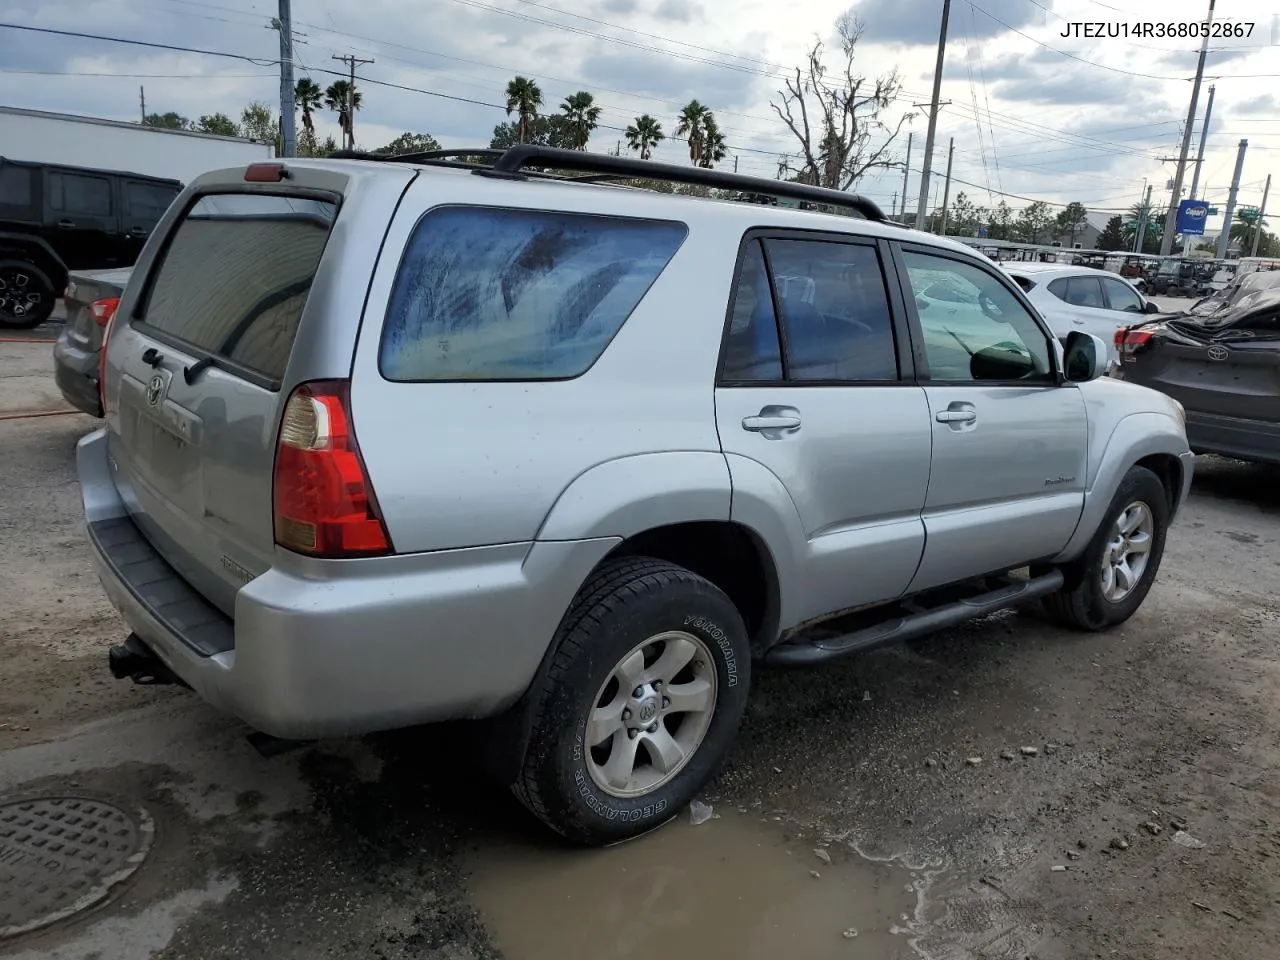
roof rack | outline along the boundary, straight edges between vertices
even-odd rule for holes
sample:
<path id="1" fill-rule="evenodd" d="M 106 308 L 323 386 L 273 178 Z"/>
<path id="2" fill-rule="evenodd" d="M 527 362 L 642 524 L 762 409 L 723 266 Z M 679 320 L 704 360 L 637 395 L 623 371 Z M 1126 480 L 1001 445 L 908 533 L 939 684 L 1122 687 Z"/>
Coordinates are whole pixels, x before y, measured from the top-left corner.
<path id="1" fill-rule="evenodd" d="M 521 144 L 504 151 L 490 169 L 478 168 L 475 173 L 482 175 L 521 176 L 532 166 L 592 174 L 608 174 L 630 179 L 657 180 L 711 187 L 810 202 L 849 210 L 870 221 L 889 222 L 879 206 L 865 197 L 832 189 L 693 167 L 534 145 Z"/>
<path id="2" fill-rule="evenodd" d="M 849 210 L 865 219 L 885 223 L 893 223 L 876 203 L 860 195 L 827 188 L 688 166 L 526 144 L 503 148 L 442 149 L 390 156 L 351 150 L 336 151 L 329 156 L 333 159 L 346 159 L 413 163 L 469 170 L 479 175 L 513 178 L 531 177 L 594 183 L 623 180 L 652 180 L 703 186 L 736 191 L 750 196 L 793 199 L 805 204 L 817 204 Z M 557 176 L 547 170 L 557 170 L 586 174 L 578 177 Z M 492 161 L 491 167 L 467 161 L 467 157 Z"/>

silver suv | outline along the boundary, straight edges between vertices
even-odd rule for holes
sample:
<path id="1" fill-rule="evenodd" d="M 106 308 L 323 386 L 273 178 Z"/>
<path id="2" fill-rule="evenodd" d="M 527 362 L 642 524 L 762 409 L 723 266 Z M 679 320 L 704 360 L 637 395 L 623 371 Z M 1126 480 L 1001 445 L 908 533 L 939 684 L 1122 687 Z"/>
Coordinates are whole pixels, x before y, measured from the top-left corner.
<path id="1" fill-rule="evenodd" d="M 206 174 L 188 186 L 149 239 L 105 339 L 103 385 L 106 426 L 80 442 L 78 459 L 88 531 L 103 585 L 135 633 L 110 653 L 112 673 L 145 682 L 180 682 L 270 737 L 298 740 L 458 719 L 483 719 L 490 766 L 545 823 L 577 843 L 603 843 L 635 835 L 674 815 L 708 779 L 736 733 L 755 664 L 812 665 L 1038 599 L 1066 624 L 1098 631 L 1130 618 L 1149 591 L 1194 470 L 1179 405 L 1158 393 L 1103 376 L 1107 345 L 1078 332 L 1062 347 L 1008 276 L 966 247 L 889 223 L 873 203 L 844 193 L 676 166 L 523 146 L 481 163 L 436 152 L 398 161 L 351 158 L 264 163 Z M 680 196 L 602 182 L 609 177 L 660 179 L 795 201 L 811 209 Z"/>

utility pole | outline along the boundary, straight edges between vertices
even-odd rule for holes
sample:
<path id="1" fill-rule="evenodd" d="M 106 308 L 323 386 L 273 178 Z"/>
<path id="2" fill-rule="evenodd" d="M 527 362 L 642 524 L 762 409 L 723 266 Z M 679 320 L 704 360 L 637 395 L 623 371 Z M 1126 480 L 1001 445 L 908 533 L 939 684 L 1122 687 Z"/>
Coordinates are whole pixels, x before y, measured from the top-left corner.
<path id="1" fill-rule="evenodd" d="M 902 222 L 906 224 L 906 206 L 908 194 L 908 181 L 910 170 L 910 163 L 912 148 L 913 133 L 909 132 L 906 156 L 906 160 L 904 166 L 904 184 L 902 194 Z"/>
<path id="2" fill-rule="evenodd" d="M 1144 247 L 1145 235 L 1149 217 L 1151 197 L 1153 186 L 1149 184 L 1146 189 L 1145 196 L 1142 205 L 1136 232 L 1135 253 L 1141 253 Z"/>
<path id="3" fill-rule="evenodd" d="M 1210 124 L 1215 91 L 1215 86 L 1211 84 L 1209 88 L 1209 96 L 1201 132 L 1189 198 L 1198 199 L 1198 187 L 1203 165 L 1207 133 Z M 1187 255 L 1191 246 L 1191 237 L 1187 235 L 1184 239 L 1183 253 Z"/>
<path id="4" fill-rule="evenodd" d="M 941 217 L 938 234 L 942 236 L 946 236 L 946 229 L 952 166 L 954 151 L 954 138 L 951 137 L 949 146 L 947 166 L 941 213 Z"/>
<path id="5" fill-rule="evenodd" d="M 1241 139 L 1239 143 L 1237 159 L 1229 192 L 1225 213 L 1223 228 L 1218 239 L 1216 254 L 1217 259 L 1225 259 L 1226 252 L 1230 241 L 1230 231 L 1240 183 L 1248 143 L 1247 139 Z"/>
<path id="6" fill-rule="evenodd" d="M 146 113 L 145 94 L 144 87 L 140 85 L 139 89 L 140 97 L 141 123 L 146 124 Z"/>
<path id="7" fill-rule="evenodd" d="M 1255 224 L 1250 256 L 1256 256 L 1263 227 L 1263 220 L 1265 216 L 1267 200 L 1268 200 L 1271 175 L 1267 175 L 1262 201 L 1259 209 L 1258 218 Z"/>
<path id="8" fill-rule="evenodd" d="M 1206 27 L 1203 38 L 1188 111 L 1172 193 L 1172 201 L 1166 217 L 1165 229 L 1161 241 L 1160 256 L 1166 256 L 1170 254 L 1176 229 L 1177 211 L 1180 199 L 1199 93 L 1203 77 L 1210 36 L 1210 30 Z M 1212 24 L 1216 0 L 1210 0 L 1206 24 Z"/>
<path id="9" fill-rule="evenodd" d="M 734 173 L 737 174 L 738 172 L 738 167 L 739 157 L 735 153 L 734 158 Z"/>
<path id="10" fill-rule="evenodd" d="M 293 53 L 293 37 L 291 19 L 291 0 L 278 0 L 278 18 L 273 19 L 272 26 L 278 31 L 280 52 L 280 111 L 281 157 L 296 157 L 296 108 L 294 100 L 295 87 Z"/>
<path id="11" fill-rule="evenodd" d="M 347 120 L 347 149 L 354 149 L 355 142 L 354 138 L 355 86 L 355 72 L 358 65 L 372 64 L 376 61 L 372 59 L 359 59 L 352 55 L 339 56 L 333 54 L 332 59 L 338 60 L 348 65 L 349 69 L 349 83 L 347 93 L 347 106 L 346 112 Z"/>
<path id="12" fill-rule="evenodd" d="M 928 191 L 932 154 L 934 145 L 941 84 L 949 16 L 950 0 L 943 0 L 940 31 L 931 99 L 930 111 L 924 151 L 918 209 L 916 213 L 916 229 L 923 229 L 926 204 L 928 200 Z"/>
<path id="13" fill-rule="evenodd" d="M 892 195 L 891 210 L 891 219 L 897 217 L 897 204 L 898 192 L 894 191 Z"/>

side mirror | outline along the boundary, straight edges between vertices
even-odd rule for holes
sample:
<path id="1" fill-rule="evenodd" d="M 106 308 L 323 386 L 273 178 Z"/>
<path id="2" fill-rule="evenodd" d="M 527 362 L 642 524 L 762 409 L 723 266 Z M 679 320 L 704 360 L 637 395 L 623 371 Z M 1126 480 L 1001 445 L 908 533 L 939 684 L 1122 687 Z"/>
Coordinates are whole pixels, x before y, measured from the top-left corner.
<path id="1" fill-rule="evenodd" d="M 1088 382 L 1100 378 L 1106 374 L 1109 362 L 1109 352 L 1105 343 L 1098 336 L 1073 330 L 1066 338 L 1064 353 L 1064 373 L 1067 380 L 1076 383 Z"/>
<path id="2" fill-rule="evenodd" d="M 1147 314 L 1158 314 L 1162 312 L 1160 307 L 1156 303 L 1149 301 L 1145 302 L 1144 312 Z"/>

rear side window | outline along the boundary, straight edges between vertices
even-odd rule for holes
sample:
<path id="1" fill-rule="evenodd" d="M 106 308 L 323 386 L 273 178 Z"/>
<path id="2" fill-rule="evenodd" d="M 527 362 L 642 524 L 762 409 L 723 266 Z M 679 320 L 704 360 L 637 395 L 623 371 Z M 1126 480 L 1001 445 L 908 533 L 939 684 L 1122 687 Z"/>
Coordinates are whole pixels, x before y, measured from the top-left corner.
<path id="1" fill-rule="evenodd" d="M 302 312 L 336 213 L 336 204 L 318 200 L 257 194 L 217 194 L 200 197 L 174 232 L 152 283 L 142 320 L 149 328 L 198 353 L 220 357 L 275 384 L 281 380 L 296 334 Z"/>
<path id="2" fill-rule="evenodd" d="M 34 206 L 35 197 L 33 188 L 34 170 L 23 167 L 3 165 L 0 168 L 0 208 L 6 208 L 25 212 Z"/>
<path id="3" fill-rule="evenodd" d="M 69 214 L 77 214 L 87 216 L 110 216 L 112 212 L 112 182 L 106 177 L 54 172 L 48 175 L 51 208 Z"/>
<path id="4" fill-rule="evenodd" d="M 390 299 L 380 351 L 381 374 L 392 381 L 553 380 L 575 378 L 594 364 L 682 244 L 688 228 L 682 223 L 557 212 L 471 207 L 443 207 L 426 214 L 415 227 L 398 270 Z"/>
<path id="5" fill-rule="evenodd" d="M 1057 278 L 1050 282 L 1048 289 L 1059 299 L 1072 305 L 1096 309 L 1105 309 L 1106 305 L 1098 279 L 1093 277 Z"/>

